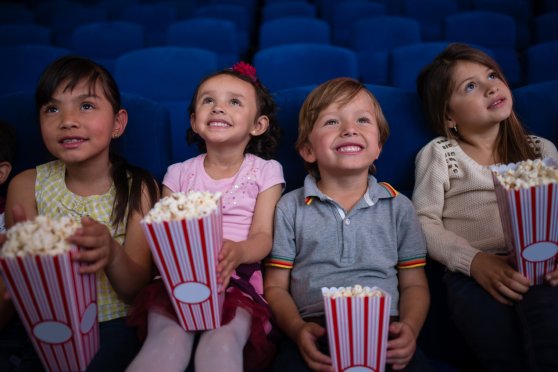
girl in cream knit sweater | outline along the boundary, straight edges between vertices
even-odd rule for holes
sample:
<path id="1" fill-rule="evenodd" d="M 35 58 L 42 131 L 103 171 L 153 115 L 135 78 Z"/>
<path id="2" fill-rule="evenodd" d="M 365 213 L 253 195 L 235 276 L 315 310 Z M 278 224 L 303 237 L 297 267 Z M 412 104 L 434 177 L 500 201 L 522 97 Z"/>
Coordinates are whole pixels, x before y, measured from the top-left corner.
<path id="1" fill-rule="evenodd" d="M 513 101 L 511 91 L 499 67 L 494 60 L 481 51 L 462 44 L 451 44 L 422 71 L 417 81 L 417 86 L 427 118 L 441 136 L 428 143 L 419 153 L 416 160 L 416 181 L 413 200 L 427 239 L 429 255 L 447 267 L 444 279 L 448 292 L 448 303 L 453 320 L 484 369 L 488 371 L 529 371 L 558 370 L 558 337 L 558 270 L 548 275 L 546 284 L 532 287 L 528 279 L 513 268 L 508 258 L 490 169 L 491 165 L 550 156 L 558 161 L 558 153 L 554 144 L 546 139 L 527 135 L 513 110 Z"/>

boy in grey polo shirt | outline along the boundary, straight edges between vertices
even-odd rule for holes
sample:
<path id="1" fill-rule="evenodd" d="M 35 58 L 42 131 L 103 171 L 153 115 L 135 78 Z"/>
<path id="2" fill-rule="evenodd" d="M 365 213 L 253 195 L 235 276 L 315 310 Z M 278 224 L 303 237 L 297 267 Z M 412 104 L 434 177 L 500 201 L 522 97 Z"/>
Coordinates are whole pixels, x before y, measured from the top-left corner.
<path id="1" fill-rule="evenodd" d="M 392 296 L 390 335 L 387 358 L 388 369 L 423 370 L 430 369 L 415 358 L 416 340 L 426 317 L 429 304 L 428 286 L 423 268 L 426 255 L 425 240 L 413 207 L 409 199 L 399 194 L 388 184 L 380 183 L 371 175 L 375 170 L 373 164 L 388 136 L 389 128 L 377 100 L 360 82 L 345 77 L 328 81 L 314 89 L 305 100 L 300 113 L 299 134 L 296 146 L 309 172 L 303 187 L 287 194 L 279 201 L 276 211 L 273 249 L 268 260 L 263 292 L 282 331 L 294 341 L 307 366 L 314 370 L 331 370 L 331 359 L 317 346 L 317 340 L 325 334 L 325 328 L 319 324 L 324 311 L 320 287 L 364 285 L 380 287 Z"/>

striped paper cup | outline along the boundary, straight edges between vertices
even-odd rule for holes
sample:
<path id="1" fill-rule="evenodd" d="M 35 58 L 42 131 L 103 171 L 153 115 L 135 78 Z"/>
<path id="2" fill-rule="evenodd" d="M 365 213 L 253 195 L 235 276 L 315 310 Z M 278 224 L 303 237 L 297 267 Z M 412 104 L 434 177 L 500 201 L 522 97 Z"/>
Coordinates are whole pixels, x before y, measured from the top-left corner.
<path id="1" fill-rule="evenodd" d="M 140 223 L 146 236 L 157 267 L 162 277 L 178 318 L 182 327 L 188 331 L 213 329 L 219 327 L 221 323 L 221 315 L 224 297 L 224 293 L 218 294 L 217 275 L 216 271 L 218 255 L 223 243 L 222 232 L 222 216 L 219 202 L 217 209 L 207 217 L 196 219 L 188 219 L 155 223 Z"/>
<path id="2" fill-rule="evenodd" d="M 77 246 L 72 246 L 69 252 L 57 255 L 40 255 L 9 258 L 5 257 L 0 258 L 0 263 L 3 279 L 16 309 L 46 370 L 53 371 L 84 371 L 99 348 L 99 328 L 97 320 L 97 299 L 95 274 L 80 274 L 78 270 L 81 264 L 71 259 L 72 252 L 77 250 Z"/>
<path id="3" fill-rule="evenodd" d="M 366 296 L 362 297 L 331 297 L 326 295 L 328 288 L 322 288 L 330 353 L 335 371 L 372 371 L 376 372 L 385 370 L 390 310 L 391 296 L 382 291 L 383 296 L 379 297 Z"/>
<path id="4" fill-rule="evenodd" d="M 515 190 L 505 188 L 496 177 L 496 172 L 503 172 L 516 164 L 510 164 L 493 168 L 493 176 L 498 205 L 507 247 L 515 258 L 516 267 L 521 273 L 531 280 L 532 285 L 537 285 L 543 283 L 545 274 L 554 271 L 557 267 L 558 241 L 558 184 L 554 183 Z"/>

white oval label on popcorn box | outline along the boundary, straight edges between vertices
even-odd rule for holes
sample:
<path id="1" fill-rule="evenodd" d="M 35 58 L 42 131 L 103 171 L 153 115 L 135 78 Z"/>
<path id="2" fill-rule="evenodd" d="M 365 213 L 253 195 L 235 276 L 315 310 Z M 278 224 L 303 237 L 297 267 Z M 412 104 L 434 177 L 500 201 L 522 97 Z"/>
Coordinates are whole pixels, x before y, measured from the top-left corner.
<path id="1" fill-rule="evenodd" d="M 547 260 L 555 256 L 558 252 L 558 246 L 554 243 L 546 241 L 542 241 L 528 246 L 522 251 L 522 256 L 526 259 L 533 262 L 539 262 Z"/>
<path id="2" fill-rule="evenodd" d="M 208 299 L 211 293 L 211 291 L 209 287 L 203 283 L 195 282 L 188 282 L 177 285 L 174 289 L 173 293 L 175 298 L 182 302 L 191 304 L 200 303 Z"/>

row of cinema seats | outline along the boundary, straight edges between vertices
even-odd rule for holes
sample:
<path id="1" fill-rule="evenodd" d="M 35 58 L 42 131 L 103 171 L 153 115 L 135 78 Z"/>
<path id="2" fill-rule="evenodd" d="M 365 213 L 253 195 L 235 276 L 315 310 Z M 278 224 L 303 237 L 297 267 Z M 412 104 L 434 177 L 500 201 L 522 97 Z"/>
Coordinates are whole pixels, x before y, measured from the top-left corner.
<path id="1" fill-rule="evenodd" d="M 319 43 L 345 48 L 357 54 L 359 79 L 369 84 L 392 85 L 397 84 L 388 78 L 391 61 L 388 54 L 396 47 L 424 42 L 465 42 L 491 49 L 502 66 L 509 80 L 515 87 L 535 82 L 530 74 L 530 53 L 524 53 L 526 49 L 558 38 L 556 29 L 557 9 L 548 6 L 535 15 L 535 8 L 531 0 L 472 0 L 467 3 L 454 0 L 400 0 L 397 8 L 387 1 L 352 0 L 348 1 L 316 1 L 264 2 L 260 9 L 256 0 L 236 0 L 228 3 L 185 1 L 190 4 L 189 11 L 178 19 L 176 5 L 165 2 L 130 4 L 121 0 L 122 8 L 120 12 L 109 17 L 105 1 L 85 7 L 77 1 L 49 1 L 36 8 L 36 23 L 10 23 L 6 16 L 0 18 L 0 45 L 50 42 L 58 46 L 100 61 L 111 69 L 116 58 L 122 53 L 147 47 L 169 45 L 209 49 L 219 55 L 219 67 L 225 66 L 240 58 L 251 60 L 254 53 L 283 43 Z M 547 46 L 544 53 L 552 59 L 558 58 L 556 48 Z M 43 13 L 54 10 L 56 4 L 65 5 L 46 18 Z"/>

